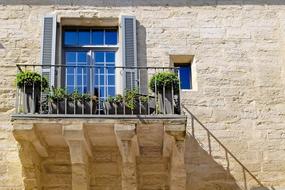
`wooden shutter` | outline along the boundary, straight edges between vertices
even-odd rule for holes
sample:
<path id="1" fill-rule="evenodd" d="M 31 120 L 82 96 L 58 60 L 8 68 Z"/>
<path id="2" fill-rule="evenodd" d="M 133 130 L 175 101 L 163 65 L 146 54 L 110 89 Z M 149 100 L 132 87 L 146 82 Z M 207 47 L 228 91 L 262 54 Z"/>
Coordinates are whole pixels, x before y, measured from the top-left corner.
<path id="1" fill-rule="evenodd" d="M 43 65 L 42 70 L 42 75 L 49 79 L 49 82 L 50 86 L 54 86 L 55 82 L 55 68 L 50 66 L 51 65 L 55 65 L 55 61 L 56 41 L 56 29 L 57 25 L 56 24 L 56 17 L 57 16 L 54 15 L 50 16 L 45 16 L 43 20 L 42 42 L 41 53 L 41 64 Z"/>
<path id="2" fill-rule="evenodd" d="M 137 67 L 137 51 L 136 30 L 136 18 L 133 16 L 123 16 L 121 17 L 122 37 L 122 58 L 123 66 L 128 67 Z M 137 70 L 136 68 L 130 69 L 132 68 L 127 68 L 126 70 L 125 68 L 124 79 L 124 89 L 132 89 L 137 87 Z"/>

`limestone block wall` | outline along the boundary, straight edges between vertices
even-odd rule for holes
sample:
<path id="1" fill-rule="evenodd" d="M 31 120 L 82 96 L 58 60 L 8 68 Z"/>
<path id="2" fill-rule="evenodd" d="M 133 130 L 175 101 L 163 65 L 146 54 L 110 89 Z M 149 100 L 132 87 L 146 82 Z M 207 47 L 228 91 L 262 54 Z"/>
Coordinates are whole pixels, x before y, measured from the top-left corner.
<path id="1" fill-rule="evenodd" d="M 131 14 L 136 16 L 138 29 L 138 65 L 157 66 L 169 66 L 169 54 L 187 54 L 195 56 L 197 90 L 183 93 L 183 103 L 228 149 L 232 151 L 241 162 L 267 186 L 285 187 L 285 78 L 284 49 L 285 23 L 285 4 L 282 0 L 278 1 L 242 1 L 238 0 L 230 1 L 223 0 L 213 1 L 200 0 L 188 1 L 157 1 L 153 3 L 149 2 L 136 0 L 128 2 L 122 1 L 77 1 L 73 3 L 64 1 L 60 4 L 54 4 L 50 1 L 31 1 L 25 5 L 16 0 L 14 1 L 0 1 L 0 134 L 0 189 L 22 189 L 22 170 L 18 155 L 17 145 L 11 133 L 10 115 L 13 111 L 15 99 L 15 86 L 14 81 L 17 63 L 38 64 L 40 59 L 40 46 L 42 23 L 42 17 L 52 12 L 63 15 L 110 17 L 117 17 L 121 14 Z M 186 147 L 186 160 L 188 176 L 188 188 L 195 189 L 228 189 L 228 183 L 221 183 L 221 179 L 227 178 L 227 170 L 224 152 L 216 145 L 212 145 L 212 157 L 209 153 L 207 135 L 199 128 L 196 132 L 200 140 L 196 141 L 190 134 Z M 243 183 L 241 171 L 237 169 L 230 169 L 234 183 Z M 230 165 L 235 165 L 233 160 Z"/>

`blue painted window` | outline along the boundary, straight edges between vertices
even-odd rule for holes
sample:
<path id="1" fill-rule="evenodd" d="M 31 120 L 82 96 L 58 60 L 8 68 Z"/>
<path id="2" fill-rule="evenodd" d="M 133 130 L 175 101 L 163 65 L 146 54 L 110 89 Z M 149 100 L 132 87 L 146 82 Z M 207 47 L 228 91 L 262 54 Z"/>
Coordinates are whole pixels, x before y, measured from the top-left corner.
<path id="1" fill-rule="evenodd" d="M 63 46 L 66 66 L 65 73 L 65 86 L 69 94 L 76 90 L 80 93 L 86 93 L 95 92 L 92 94 L 100 98 L 100 103 L 98 104 L 102 110 L 103 106 L 103 101 L 110 96 L 115 96 L 116 92 L 115 81 L 115 56 L 116 52 L 110 50 L 106 51 L 105 45 L 118 45 L 118 29 L 92 28 L 73 28 L 71 29 L 64 29 L 63 36 Z M 92 49 L 95 44 L 97 50 Z"/>
<path id="2" fill-rule="evenodd" d="M 192 89 L 192 80 L 191 65 L 189 64 L 175 64 L 176 67 L 178 67 L 180 80 L 181 88 L 182 89 Z"/>
<path id="3" fill-rule="evenodd" d="M 87 85 L 88 78 L 86 65 L 88 64 L 87 52 L 75 52 L 69 51 L 65 53 L 66 66 L 66 88 L 68 93 L 73 93 L 71 92 L 77 91 L 81 93 L 87 93 L 88 87 L 88 83 Z"/>
<path id="4" fill-rule="evenodd" d="M 66 84 L 67 92 L 71 93 L 77 89 L 80 93 L 85 93 L 90 92 L 90 81 L 93 75 L 93 82 L 94 80 L 93 89 L 96 95 L 102 98 L 100 99 L 105 99 L 109 96 L 115 96 L 115 51 L 94 51 L 91 62 L 87 60 L 89 59 L 87 51 L 65 51 L 66 73 Z M 93 63 L 95 67 L 85 67 Z M 94 74 L 90 75 L 91 72 L 94 72 Z"/>
<path id="5" fill-rule="evenodd" d="M 64 32 L 64 46 L 74 46 L 93 45 L 99 45 L 97 46 L 104 45 L 117 45 L 118 43 L 118 33 L 117 29 L 94 29 L 88 28 L 90 29 L 65 29 Z"/>
<path id="6" fill-rule="evenodd" d="M 115 52 L 113 51 L 94 51 L 93 55 L 95 62 L 95 73 L 93 81 L 94 80 L 95 81 L 94 88 L 98 91 L 98 95 L 101 99 L 105 99 L 109 96 L 115 96 Z"/>

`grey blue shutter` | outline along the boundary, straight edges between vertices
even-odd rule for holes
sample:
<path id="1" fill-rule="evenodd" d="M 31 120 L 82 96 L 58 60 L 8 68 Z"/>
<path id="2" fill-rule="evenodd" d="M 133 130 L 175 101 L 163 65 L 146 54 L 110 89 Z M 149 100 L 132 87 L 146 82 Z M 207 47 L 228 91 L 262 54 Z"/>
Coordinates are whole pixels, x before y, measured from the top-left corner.
<path id="1" fill-rule="evenodd" d="M 132 89 L 137 87 L 137 68 L 133 68 L 138 66 L 137 65 L 137 51 L 136 30 L 136 18 L 133 16 L 123 16 L 121 17 L 122 37 L 122 54 L 123 66 L 128 68 L 125 69 L 124 82 L 125 86 L 123 87 L 126 89 Z"/>
<path id="2" fill-rule="evenodd" d="M 55 61 L 56 41 L 56 17 L 57 16 L 54 15 L 50 16 L 45 16 L 43 20 L 43 24 L 42 41 L 41 60 L 42 68 L 42 75 L 49 79 L 49 86 L 54 86 L 55 82 L 55 67 L 51 67 L 51 65 L 55 65 Z"/>

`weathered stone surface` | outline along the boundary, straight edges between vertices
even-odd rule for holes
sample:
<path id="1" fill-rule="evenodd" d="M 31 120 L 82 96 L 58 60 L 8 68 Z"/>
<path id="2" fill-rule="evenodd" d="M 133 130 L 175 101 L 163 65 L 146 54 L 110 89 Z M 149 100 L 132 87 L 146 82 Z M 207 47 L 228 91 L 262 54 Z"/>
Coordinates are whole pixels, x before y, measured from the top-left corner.
<path id="1" fill-rule="evenodd" d="M 55 1 L 30 1 L 23 3 L 17 0 L 1 0 L 0 5 L 0 42 L 1 46 L 0 51 L 0 179 L 0 189 L 22 189 L 24 185 L 22 179 L 22 167 L 18 153 L 18 146 L 12 134 L 12 128 L 9 116 L 14 109 L 15 101 L 15 86 L 14 81 L 16 70 L 15 64 L 19 63 L 38 64 L 40 59 L 40 49 L 42 17 L 47 14 L 55 12 L 60 16 L 117 17 L 121 14 L 131 14 L 136 15 L 138 22 L 138 63 L 142 66 L 169 66 L 169 54 L 188 54 L 195 55 L 197 91 L 182 92 L 182 101 L 229 150 L 267 186 L 274 186 L 276 190 L 285 187 L 284 151 L 285 91 L 284 37 L 285 33 L 285 8 L 283 0 L 275 1 L 207 0 L 145 1 L 141 0 L 125 1 Z M 223 149 L 212 142 L 210 147 L 206 132 L 200 129 L 197 122 L 194 122 L 196 143 L 194 139 L 186 142 L 185 150 L 188 175 L 187 189 L 243 189 L 238 185 L 243 183 L 243 175 L 235 161 L 229 158 L 228 162 Z M 71 174 L 61 175 L 53 174 L 46 178 L 56 181 L 59 185 L 50 186 L 46 189 L 70 189 L 71 179 Z M 119 157 L 116 151 L 104 150 L 101 156 L 94 157 L 95 162 L 101 162 L 105 159 L 115 161 Z M 98 183 L 91 183 L 91 189 L 103 189 L 108 176 L 97 177 Z M 53 157 L 60 160 L 70 160 L 67 154 L 59 150 Z M 30 188 L 37 185 L 33 179 L 26 179 L 25 182 Z M 115 185 L 109 185 L 108 189 L 117 189 Z M 115 175 L 113 184 L 120 184 L 115 179 Z M 61 168 L 66 172 L 71 170 Z M 146 175 L 145 179 L 152 179 Z M 28 160 L 24 161 L 29 164 Z"/>

